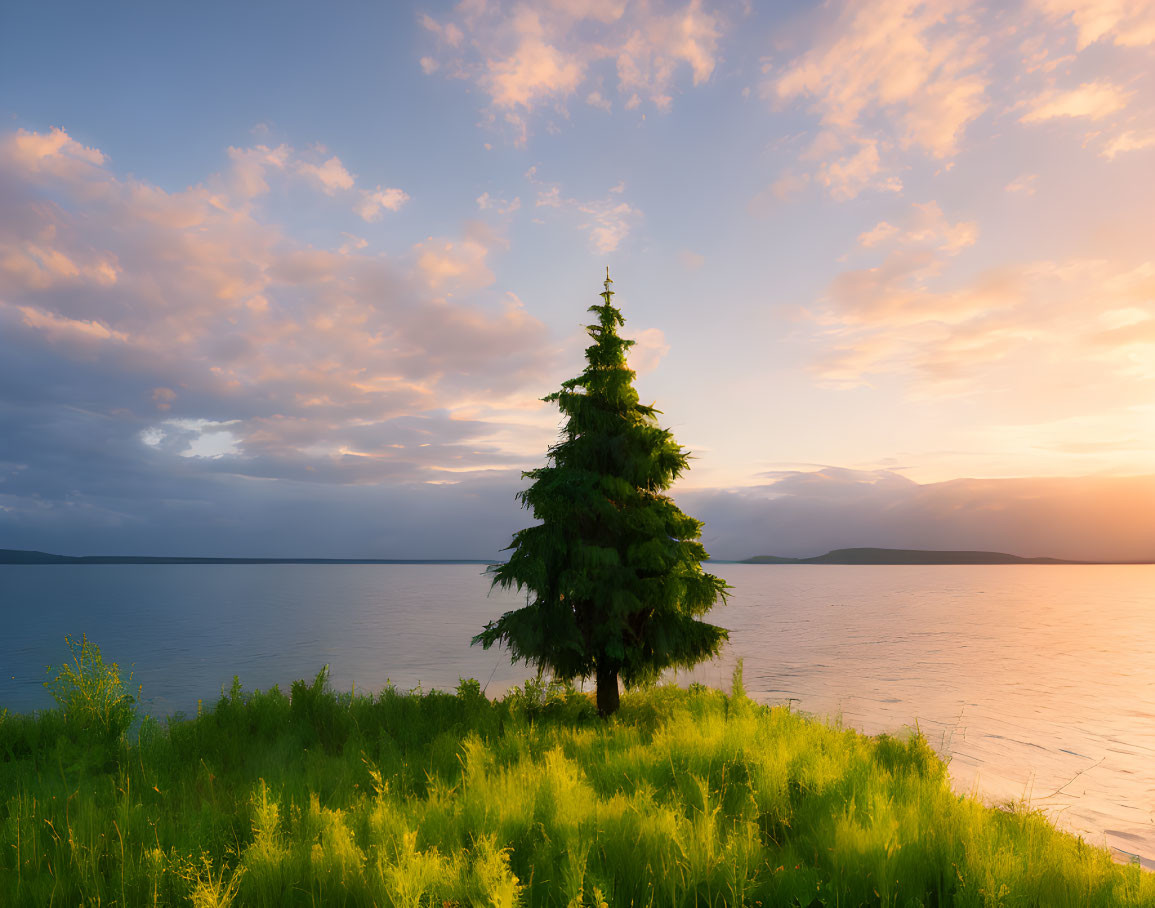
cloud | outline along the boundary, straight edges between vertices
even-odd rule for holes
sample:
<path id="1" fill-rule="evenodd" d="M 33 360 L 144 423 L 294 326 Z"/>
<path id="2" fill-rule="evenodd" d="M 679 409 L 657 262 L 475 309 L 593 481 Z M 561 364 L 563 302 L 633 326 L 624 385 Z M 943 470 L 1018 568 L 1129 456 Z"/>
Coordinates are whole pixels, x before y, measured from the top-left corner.
<path id="1" fill-rule="evenodd" d="M 662 359 L 668 354 L 670 347 L 663 332 L 656 328 L 648 328 L 633 334 L 634 345 L 629 349 L 629 363 L 631 368 L 639 374 L 646 374 L 656 369 Z"/>
<path id="2" fill-rule="evenodd" d="M 413 246 L 417 267 L 433 291 L 440 291 L 448 287 L 459 289 L 476 289 L 490 285 L 495 278 L 487 263 L 490 250 L 489 236 L 483 232 L 481 225 L 475 222 L 472 231 L 461 239 L 430 238 Z"/>
<path id="3" fill-rule="evenodd" d="M 56 247 L 56 226 L 48 223 L 37 237 L 0 240 L 0 272 L 31 287 L 46 289 L 53 287 L 95 285 L 110 286 L 116 284 L 120 271 L 118 261 L 114 255 L 89 249 L 76 250 L 69 254 Z"/>
<path id="4" fill-rule="evenodd" d="M 1034 0 L 1033 6 L 1054 22 L 1068 22 L 1076 28 L 1078 49 L 1082 50 L 1095 42 L 1102 41 L 1124 46 L 1141 46 L 1155 43 L 1155 4 L 1148 0 Z"/>
<path id="5" fill-rule="evenodd" d="M 600 91 L 595 90 L 590 92 L 586 97 L 585 102 L 590 106 L 606 111 L 607 113 L 612 111 L 612 101 L 604 97 Z"/>
<path id="6" fill-rule="evenodd" d="M 754 216 L 765 216 L 781 204 L 800 194 L 810 185 L 812 178 L 810 173 L 787 169 L 769 186 L 751 198 L 747 206 L 747 212 Z"/>
<path id="7" fill-rule="evenodd" d="M 292 149 L 283 144 L 275 148 L 262 145 L 245 148 L 229 147 L 227 152 L 232 164 L 229 182 L 235 196 L 241 198 L 254 198 L 269 192 L 270 187 L 266 179 L 267 170 L 283 171 L 293 153 Z"/>
<path id="8" fill-rule="evenodd" d="M 98 149 L 87 147 L 73 139 L 60 127 L 53 127 L 46 133 L 31 132 L 21 129 L 9 138 L 5 150 L 6 156 L 27 173 L 50 175 L 61 178 L 90 173 L 92 168 L 99 168 L 105 164 L 105 156 Z"/>
<path id="9" fill-rule="evenodd" d="M 98 320 L 85 320 L 70 318 L 29 306 L 14 306 L 10 308 L 22 316 L 24 325 L 37 331 L 47 339 L 55 341 L 72 341 L 113 340 L 123 342 L 128 340 L 128 336 L 122 332 L 111 329 L 104 323 Z M 73 344 L 73 350 L 78 348 Z"/>
<path id="10" fill-rule="evenodd" d="M 915 203 L 911 205 L 901 228 L 884 221 L 859 236 L 860 245 L 870 248 L 899 244 L 910 247 L 923 246 L 954 254 L 975 243 L 978 233 L 977 224 L 972 221 L 951 223 L 947 220 L 938 203 L 932 201 L 927 203 Z"/>
<path id="11" fill-rule="evenodd" d="M 1142 60 L 1112 52 L 1112 45 L 1145 46 L 1155 41 L 1155 5 L 1148 0 L 1031 0 L 1017 7 L 984 6 L 969 0 L 869 0 L 828 4 L 784 30 L 764 70 L 763 94 L 778 108 L 801 108 L 814 118 L 814 129 L 793 140 L 799 143 L 798 160 L 811 162 L 809 174 L 835 200 L 851 200 L 866 191 L 902 191 L 903 173 L 929 158 L 949 171 L 974 123 L 984 116 L 997 117 L 1011 112 L 1025 125 L 1061 118 L 1103 120 L 1123 110 L 1135 95 L 1126 77 Z M 1055 83 L 1075 68 L 1112 74 L 1071 87 Z M 1074 52 L 1069 30 L 1072 23 L 1079 37 Z"/>
<path id="12" fill-rule="evenodd" d="M 573 93 L 584 78 L 585 63 L 574 55 L 561 50 L 548 42 L 539 12 L 526 7 L 519 7 L 512 16 L 510 27 L 516 37 L 516 46 L 509 54 L 486 59 L 486 71 L 481 78 L 482 87 L 490 94 L 495 107 L 513 109 L 518 107 L 529 110 L 546 98 L 567 96 Z"/>
<path id="13" fill-rule="evenodd" d="M 834 20 L 821 23 L 807 50 L 775 69 L 764 90 L 781 104 L 805 100 L 838 150 L 847 145 L 856 150 L 843 158 L 843 169 L 853 161 L 860 172 L 878 161 L 879 145 L 917 148 L 939 159 L 954 155 L 965 128 L 988 107 L 985 39 L 966 3 L 874 0 L 840 5 Z"/>
<path id="14" fill-rule="evenodd" d="M 1006 185 L 1005 191 L 1012 193 L 1016 193 L 1028 196 L 1034 195 L 1036 191 L 1036 182 L 1038 178 L 1038 174 L 1025 174 L 1016 178 Z"/>
<path id="15" fill-rule="evenodd" d="M 671 91 L 676 71 L 681 64 L 690 65 L 693 86 L 706 83 L 716 67 L 717 47 L 720 36 L 720 24 L 716 15 L 704 12 L 701 2 L 694 1 L 665 15 L 652 11 L 637 20 L 624 42 L 615 50 L 619 92 L 624 95 L 646 97 L 660 109 L 668 109 L 672 103 Z"/>
<path id="16" fill-rule="evenodd" d="M 1155 129 L 1143 131 L 1126 131 L 1109 140 L 1104 146 L 1101 152 L 1102 156 L 1109 160 L 1113 160 L 1118 154 L 1145 149 L 1155 146 Z"/>
<path id="17" fill-rule="evenodd" d="M 436 53 L 421 59 L 425 73 L 441 72 L 472 82 L 486 94 L 491 122 L 509 125 L 517 142 L 525 142 L 531 117 L 544 109 L 563 111 L 570 97 L 580 96 L 589 104 L 608 109 L 611 102 L 605 96 L 604 84 L 612 79 L 628 110 L 646 101 L 663 111 L 671 106 L 680 70 L 689 69 L 691 85 L 704 84 L 716 69 L 722 21 L 717 13 L 706 10 L 701 0 L 684 3 L 649 3 L 612 0 L 594 4 L 561 2 L 535 5 L 502 2 L 460 4 L 445 22 L 424 14 L 419 21 L 437 40 Z"/>
<path id="18" fill-rule="evenodd" d="M 173 389 L 164 387 L 154 388 L 151 396 L 158 410 L 164 411 L 171 409 L 171 405 L 178 395 Z"/>
<path id="19" fill-rule="evenodd" d="M 522 485 L 517 471 L 463 477 L 449 484 L 406 484 L 342 485 L 304 481 L 260 482 L 210 471 L 225 458 L 182 457 L 183 473 L 159 472 L 148 462 L 168 459 L 158 453 L 135 464 L 132 475 L 110 475 L 108 463 L 101 460 L 102 480 L 83 489 L 71 488 L 65 498 L 42 495 L 15 470 L 0 487 L 0 546 L 82 555 L 86 554 L 239 557 L 424 558 L 455 557 L 497 560 L 514 532 L 529 522 L 514 496 Z M 117 451 L 117 458 L 131 457 L 131 451 Z M 137 438 L 133 447 L 146 447 Z"/>
<path id="20" fill-rule="evenodd" d="M 904 185 L 897 176 L 883 174 L 877 142 L 865 140 L 854 153 L 838 159 L 824 161 L 820 164 L 814 177 L 815 181 L 825 187 L 832 198 L 842 201 L 855 198 L 863 191 L 869 189 L 878 191 L 901 192 Z"/>
<path id="21" fill-rule="evenodd" d="M 407 193 L 398 188 L 383 188 L 379 185 L 374 191 L 362 190 L 362 201 L 355 207 L 355 211 L 367 222 L 372 222 L 380 220 L 384 210 L 399 211 L 410 198 Z"/>
<path id="22" fill-rule="evenodd" d="M 953 259 L 977 238 L 974 224 L 947 219 L 936 204 L 915 205 L 904 220 L 880 223 L 860 236 L 858 245 L 876 258 L 871 264 L 839 272 L 810 311 L 812 342 L 820 351 L 810 366 L 823 387 L 845 390 L 884 382 L 914 401 L 962 400 L 977 414 L 966 437 L 994 452 L 1022 452 L 1029 471 L 1054 461 L 1059 447 L 1091 437 L 1134 434 L 1138 449 L 1116 460 L 1137 465 L 1155 454 L 1155 429 L 1132 432 L 1125 427 L 1145 424 L 1155 366 L 1155 315 L 1149 305 L 1155 294 L 1155 262 L 1088 258 L 997 263 L 971 269 Z M 1111 460 L 1082 466 L 1106 468 Z"/>
<path id="23" fill-rule="evenodd" d="M 302 161 L 298 161 L 296 167 L 298 172 L 315 181 L 326 193 L 331 195 L 340 190 L 348 190 L 353 188 L 354 180 L 337 156 L 333 156 L 319 164 Z"/>
<path id="24" fill-rule="evenodd" d="M 625 185 L 620 183 L 610 189 L 605 198 L 590 200 L 580 200 L 563 195 L 559 184 L 543 182 L 536 177 L 536 168 L 532 168 L 526 175 L 530 182 L 538 187 L 536 203 L 537 208 L 555 209 L 579 215 L 578 228 L 588 235 L 590 248 L 596 253 L 605 255 L 618 249 L 642 217 L 642 211 L 621 198 Z"/>
<path id="25" fill-rule="evenodd" d="M 544 450 L 554 427 L 527 407 L 551 374 L 551 343 L 543 325 L 514 300 L 484 290 L 494 282 L 489 260 L 506 242 L 484 224 L 467 224 L 460 235 L 427 238 L 393 261 L 368 253 L 364 241 L 345 235 L 336 251 L 300 243 L 264 215 L 259 198 L 281 186 L 269 178 L 295 174 L 297 158 L 290 149 L 229 150 L 226 171 L 176 193 L 115 173 L 104 156 L 57 131 L 48 134 L 16 133 L 0 137 L 0 452 L 0 462 L 22 464 L 19 483 L 0 481 L 8 513 L 32 514 L 53 509 L 59 522 L 71 503 L 85 502 L 93 521 L 126 526 L 166 508 L 145 503 L 211 489 L 265 478 L 332 486 L 395 483 L 463 482 L 492 470 L 515 478 L 527 451 Z"/>
<path id="26" fill-rule="evenodd" d="M 1083 83 L 1078 88 L 1067 91 L 1049 91 L 1030 102 L 1030 110 L 1020 118 L 1022 122 L 1031 123 L 1057 118 L 1088 118 L 1096 121 L 1125 108 L 1130 94 L 1108 82 Z"/>
<path id="27" fill-rule="evenodd" d="M 1134 269 L 1101 260 L 1041 261 L 988 269 L 952 286 L 941 286 L 942 252 L 895 249 L 877 266 L 840 273 L 830 284 L 820 319 L 829 348 L 816 364 L 817 373 L 826 381 L 852 386 L 882 375 L 903 377 L 925 393 L 996 395 L 1022 381 L 1020 399 L 1038 401 L 1049 389 L 1057 401 L 1063 400 L 1061 389 L 1077 379 L 1085 381 L 1084 392 L 1070 402 L 1085 401 L 1092 386 L 1104 396 L 1093 405 L 1109 406 L 1111 381 L 1124 401 L 1133 364 L 1124 347 L 1142 341 L 1143 333 L 1136 327 L 1120 333 L 1111 348 L 1096 349 L 1091 342 L 1116 313 L 1134 306 L 1134 296 L 1150 286 L 1149 262 Z"/>
<path id="28" fill-rule="evenodd" d="M 695 271 L 700 269 L 705 263 L 705 256 L 690 250 L 683 249 L 678 252 L 678 259 L 681 265 L 688 271 Z"/>
<path id="29" fill-rule="evenodd" d="M 521 201 L 519 197 L 514 197 L 511 201 L 503 198 L 491 197 L 489 193 L 485 192 L 475 200 L 479 209 L 483 211 L 493 211 L 501 215 L 505 215 L 512 214 L 521 208 Z"/>
<path id="30" fill-rule="evenodd" d="M 771 195 L 779 201 L 783 201 L 801 192 L 810 183 L 810 174 L 798 174 L 788 171 L 778 178 L 769 188 Z"/>
<path id="31" fill-rule="evenodd" d="M 377 186 L 374 190 L 357 189 L 355 178 L 336 155 L 321 159 L 327 152 L 319 147 L 303 155 L 287 144 L 282 143 L 274 148 L 262 144 L 250 147 L 229 147 L 230 170 L 216 182 L 224 182 L 232 201 L 253 200 L 270 192 L 269 177 L 293 175 L 302 178 L 308 184 L 333 197 L 354 195 L 357 199 L 351 207 L 366 222 L 380 221 L 384 210 L 397 211 L 411 198 L 400 188 Z M 157 193 L 156 187 L 141 186 L 141 192 Z"/>
<path id="32" fill-rule="evenodd" d="M 742 558 L 763 554 L 809 558 L 836 548 L 861 547 L 997 551 L 1028 557 L 1056 557 L 1074 560 L 1155 560 L 1155 510 L 1136 506 L 1136 501 L 1155 501 L 1155 476 L 979 479 L 920 484 L 891 471 L 860 471 L 828 467 L 812 471 L 783 471 L 772 475 L 764 486 L 746 489 L 681 493 L 678 500 L 688 512 L 705 521 L 703 542 L 716 558 Z"/>

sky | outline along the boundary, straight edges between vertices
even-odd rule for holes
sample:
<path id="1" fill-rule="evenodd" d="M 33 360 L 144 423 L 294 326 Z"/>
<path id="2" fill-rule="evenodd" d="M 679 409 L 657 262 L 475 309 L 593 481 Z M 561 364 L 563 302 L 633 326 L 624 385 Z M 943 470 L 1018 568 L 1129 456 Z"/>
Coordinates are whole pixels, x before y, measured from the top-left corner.
<path id="1" fill-rule="evenodd" d="M 558 412 L 540 399 L 583 368 L 584 326 L 610 267 L 640 392 L 694 459 L 672 491 L 715 557 L 807 556 L 846 546 L 985 549 L 1080 559 L 1155 560 L 1155 0 L 1073 0 L 787 3 L 602 0 L 583 2 L 91 4 L 9 0 L 0 9 L 0 546 L 80 554 L 492 559 L 530 519 L 513 496 L 559 434 Z"/>

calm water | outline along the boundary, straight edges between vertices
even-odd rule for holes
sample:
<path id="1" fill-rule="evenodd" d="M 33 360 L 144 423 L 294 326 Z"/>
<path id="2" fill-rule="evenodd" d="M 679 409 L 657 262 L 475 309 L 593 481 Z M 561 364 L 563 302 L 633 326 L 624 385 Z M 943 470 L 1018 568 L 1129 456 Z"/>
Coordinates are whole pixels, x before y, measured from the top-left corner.
<path id="1" fill-rule="evenodd" d="M 949 762 L 956 788 L 996 801 L 1027 798 L 1070 829 L 1129 853 L 1155 859 L 1155 566 L 967 566 L 897 567 L 715 565 L 734 588 L 730 604 L 713 618 L 731 630 L 732 645 L 721 659 L 698 669 L 696 679 L 727 686 L 735 658 L 744 659 L 746 688 L 755 698 L 834 718 L 867 732 L 891 731 L 916 723 Z M 247 689 L 287 684 L 329 663 L 335 688 L 377 691 L 390 680 L 399 688 L 452 689 L 460 677 L 476 677 L 494 693 L 528 676 L 500 654 L 469 647 L 469 638 L 488 620 L 520 601 L 489 590 L 477 566 L 0 566 L 0 706 L 21 712 L 49 705 L 44 666 L 64 659 L 63 635 L 88 631 L 108 658 L 133 667 L 150 713 L 193 712 L 200 696 L 211 702 L 237 673 Z"/>

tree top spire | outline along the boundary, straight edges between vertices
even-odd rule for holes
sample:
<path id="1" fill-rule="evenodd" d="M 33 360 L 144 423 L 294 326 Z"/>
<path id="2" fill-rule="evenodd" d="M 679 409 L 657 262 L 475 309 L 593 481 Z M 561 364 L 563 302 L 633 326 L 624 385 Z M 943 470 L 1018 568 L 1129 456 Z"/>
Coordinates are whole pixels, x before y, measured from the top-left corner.
<path id="1" fill-rule="evenodd" d="M 604 283 L 604 288 L 603 295 L 609 294 L 613 294 L 613 292 L 610 288 L 610 286 L 613 282 L 609 275 L 609 268 L 610 267 L 606 266 L 606 279 Z"/>

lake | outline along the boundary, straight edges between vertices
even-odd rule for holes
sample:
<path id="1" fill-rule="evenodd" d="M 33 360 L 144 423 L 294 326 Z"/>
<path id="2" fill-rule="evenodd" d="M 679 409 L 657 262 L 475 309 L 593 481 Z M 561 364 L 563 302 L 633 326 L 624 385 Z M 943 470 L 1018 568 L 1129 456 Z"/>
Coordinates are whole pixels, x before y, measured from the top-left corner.
<path id="1" fill-rule="evenodd" d="M 728 688 L 734 662 L 742 658 L 747 692 L 761 702 L 785 704 L 872 733 L 916 725 L 949 763 L 955 790 L 977 792 L 990 803 L 1027 799 L 1061 825 L 1155 866 L 1155 608 L 1155 566 L 772 566 L 719 564 L 711 568 L 734 586 L 729 604 L 710 618 L 731 630 L 731 643 L 721 658 L 681 677 Z M 48 664 L 65 660 L 64 635 L 85 632 L 126 672 L 131 665 L 149 713 L 194 712 L 201 697 L 210 705 L 236 674 L 247 689 L 287 685 L 330 664 L 334 688 L 376 692 L 389 682 L 399 689 L 454 689 L 460 677 L 476 677 L 493 695 L 531 675 L 498 652 L 469 647 L 469 639 L 486 621 L 524 600 L 490 591 L 478 565 L 101 565 L 93 566 L 0 566 L 0 707 L 23 712 L 52 705 L 42 685 Z"/>

